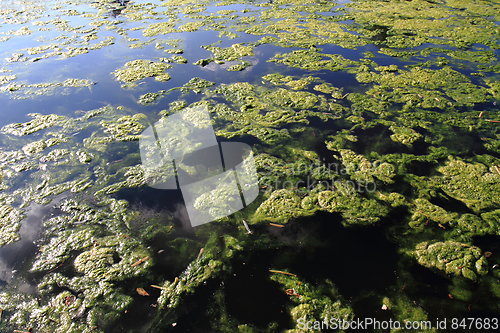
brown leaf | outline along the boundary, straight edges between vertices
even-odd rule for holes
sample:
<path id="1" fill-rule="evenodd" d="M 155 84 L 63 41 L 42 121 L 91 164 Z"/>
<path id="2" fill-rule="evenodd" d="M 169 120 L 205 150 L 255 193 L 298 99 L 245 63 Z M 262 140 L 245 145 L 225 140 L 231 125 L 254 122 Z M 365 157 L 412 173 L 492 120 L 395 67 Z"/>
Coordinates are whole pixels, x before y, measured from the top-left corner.
<path id="1" fill-rule="evenodd" d="M 139 295 L 144 296 L 149 296 L 149 294 L 142 288 L 137 288 L 136 290 Z"/>

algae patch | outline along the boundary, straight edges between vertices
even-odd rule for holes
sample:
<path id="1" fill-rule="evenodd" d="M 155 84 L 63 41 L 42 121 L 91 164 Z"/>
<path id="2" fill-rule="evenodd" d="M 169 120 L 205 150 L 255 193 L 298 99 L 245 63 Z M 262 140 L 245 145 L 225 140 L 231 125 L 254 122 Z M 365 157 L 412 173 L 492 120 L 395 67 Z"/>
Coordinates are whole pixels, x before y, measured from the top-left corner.
<path id="1" fill-rule="evenodd" d="M 170 64 L 161 62 L 156 62 L 144 60 L 139 59 L 127 62 L 122 69 L 118 69 L 112 73 L 118 81 L 126 82 L 121 86 L 128 87 L 135 87 L 137 81 L 141 80 L 148 77 L 155 77 L 155 80 L 160 81 L 167 81 L 171 79 L 168 73 L 165 73 L 165 70 L 173 67 Z"/>

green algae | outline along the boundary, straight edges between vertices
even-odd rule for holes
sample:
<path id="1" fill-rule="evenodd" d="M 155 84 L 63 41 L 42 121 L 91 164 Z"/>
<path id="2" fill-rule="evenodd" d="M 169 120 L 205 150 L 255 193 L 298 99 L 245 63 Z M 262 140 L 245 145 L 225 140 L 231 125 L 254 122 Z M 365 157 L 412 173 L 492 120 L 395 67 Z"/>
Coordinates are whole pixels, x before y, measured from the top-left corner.
<path id="1" fill-rule="evenodd" d="M 300 323 L 299 318 L 305 323 L 310 322 L 324 322 L 331 323 L 337 321 L 350 321 L 354 319 L 354 313 L 352 309 L 346 305 L 344 300 L 339 297 L 338 293 L 334 286 L 328 281 L 325 282 L 328 292 L 322 291 L 320 287 L 316 287 L 306 282 L 295 276 L 273 273 L 270 277 L 271 280 L 279 283 L 283 292 L 288 294 L 287 290 L 293 290 L 294 295 L 290 295 L 294 306 L 289 311 L 293 319 L 293 323 Z M 302 329 L 287 330 L 287 332 L 302 332 Z M 312 332 L 320 332 L 321 330 L 316 328 Z"/>
<path id="2" fill-rule="evenodd" d="M 35 141 L 24 146 L 22 149 L 23 150 L 25 154 L 29 155 L 38 153 L 44 150 L 47 146 L 48 145 L 44 142 L 46 141 Z"/>
<path id="3" fill-rule="evenodd" d="M 197 94 L 198 94 L 205 90 L 205 89 L 210 87 L 214 85 L 215 83 L 198 77 L 194 77 L 184 84 L 180 89 L 183 93 L 187 93 L 191 91 L 192 91 Z"/>
<path id="4" fill-rule="evenodd" d="M 180 32 L 178 31 L 180 30 L 176 29 L 175 30 L 176 22 L 172 20 L 168 20 L 170 21 L 164 22 L 154 23 L 148 26 L 149 27 L 143 30 L 143 35 L 146 37 L 150 37 L 155 36 L 160 34 L 164 34 L 163 35 L 175 32 Z"/>
<path id="5" fill-rule="evenodd" d="M 420 198 L 413 201 L 414 205 L 414 213 L 412 216 L 412 222 L 410 222 L 410 226 L 414 228 L 422 227 L 426 223 L 430 221 L 441 224 L 441 225 L 452 224 L 453 221 L 457 219 L 458 215 L 457 213 L 450 213 L 441 207 L 440 207 L 429 202 L 427 199 Z"/>
<path id="6" fill-rule="evenodd" d="M 366 159 L 363 155 L 359 155 L 350 150 L 344 149 L 340 149 L 339 152 L 341 156 L 342 163 L 345 167 L 345 172 L 351 176 L 349 177 L 353 180 L 365 182 L 373 182 L 375 177 L 387 183 L 391 183 L 395 182 L 391 179 L 395 176 L 395 169 L 393 165 L 389 163 L 378 163 L 378 161 L 371 162 Z"/>
<path id="7" fill-rule="evenodd" d="M 100 124 L 104 129 L 105 134 L 106 133 L 110 135 L 108 136 L 111 140 L 122 141 L 131 141 L 139 139 L 139 134 L 146 128 L 145 123 L 145 119 L 147 119 L 147 116 L 141 113 L 138 113 L 132 116 L 124 116 L 117 119 L 111 122 L 107 121 L 101 121 Z"/>
<path id="8" fill-rule="evenodd" d="M 385 6 L 383 1 L 356 1 L 346 6 L 355 9 L 348 15 L 356 21 L 355 30 L 361 33 L 366 37 L 375 37 L 381 33 L 381 28 L 386 34 L 386 38 L 377 38 L 376 42 L 386 48 L 407 48 L 429 43 L 454 46 L 458 48 L 470 46 L 476 43 L 491 46 L 495 46 L 492 42 L 498 35 L 498 29 L 491 18 L 482 17 L 472 18 L 481 13 L 487 8 L 493 10 L 498 5 L 482 1 L 472 4 L 466 1 L 458 1 L 442 3 L 435 3 L 430 7 L 426 1 L 417 1 L 407 2 L 391 1 L 391 6 Z"/>
<path id="9" fill-rule="evenodd" d="M 212 62 L 216 62 L 218 64 L 224 64 L 224 62 L 229 62 L 239 60 L 243 57 L 248 56 L 252 56 L 254 55 L 252 46 L 246 46 L 242 43 L 234 44 L 229 47 L 225 48 L 218 47 L 211 45 L 201 46 L 214 54 L 211 58 L 197 60 L 194 64 L 197 65 L 205 66 Z M 238 71 L 242 70 L 251 65 L 250 61 L 243 61 L 239 64 L 230 66 L 228 70 L 231 71 Z"/>
<path id="10" fill-rule="evenodd" d="M 181 296 L 186 295 L 184 294 L 194 292 L 194 289 L 210 278 L 216 276 L 221 269 L 221 261 L 202 259 L 193 262 L 189 265 L 180 277 L 177 282 L 172 282 L 166 281 L 162 286 L 162 291 L 160 297 L 158 298 L 158 302 L 160 309 L 165 307 L 174 308 L 179 305 Z"/>
<path id="11" fill-rule="evenodd" d="M 156 62 L 144 60 L 140 60 L 128 61 L 122 69 L 118 69 L 113 73 L 119 81 L 125 82 L 123 86 L 128 87 L 132 87 L 136 86 L 136 82 L 143 79 L 147 77 L 154 77 L 158 81 L 168 81 L 171 77 L 164 71 L 172 66 L 166 63 L 160 62 Z"/>
<path id="12" fill-rule="evenodd" d="M 32 271 L 49 271 L 37 286 L 42 294 L 53 295 L 54 287 L 66 289 L 45 302 L 19 301 L 10 322 L 19 326 L 33 327 L 38 330 L 59 329 L 63 328 L 69 332 L 78 332 L 90 325 L 94 331 L 98 322 L 111 317 L 116 318 L 131 305 L 133 298 L 125 291 L 115 287 L 116 282 L 144 275 L 152 263 L 146 259 L 140 264 L 134 263 L 150 254 L 138 241 L 126 235 L 128 230 L 123 223 L 134 216 L 126 213 L 126 204 L 112 199 L 101 201 L 99 211 L 73 200 L 64 201 L 60 207 L 65 214 L 54 217 L 45 222 L 50 241 L 41 247 L 39 253 L 32 266 Z M 70 277 L 60 272 L 53 272 L 61 267 L 72 264 L 68 261 L 73 261 L 77 275 Z M 87 225 L 97 221 L 102 225 L 101 231 L 97 226 Z M 77 250 L 80 254 L 74 258 L 69 255 Z M 61 224 L 66 226 L 64 231 L 60 229 Z M 120 258 L 117 263 L 114 256 Z M 108 236 L 103 235 L 104 231 Z"/>
<path id="13" fill-rule="evenodd" d="M 414 130 L 410 128 L 403 127 L 399 127 L 391 126 L 390 128 L 393 132 L 394 134 L 390 136 L 393 141 L 399 142 L 405 145 L 412 146 L 410 145 L 419 139 L 422 138 L 422 135 Z"/>
<path id="14" fill-rule="evenodd" d="M 423 266 L 431 268 L 435 268 L 447 274 L 455 276 L 462 276 L 472 281 L 476 281 L 478 275 L 484 275 L 488 271 L 486 259 L 482 255 L 480 249 L 476 247 L 452 241 L 438 242 L 433 243 L 425 242 L 418 244 L 415 251 L 411 253 L 418 261 Z"/>
<path id="15" fill-rule="evenodd" d="M 318 79 L 314 77 L 308 77 L 296 80 L 295 80 L 290 76 L 286 77 L 280 74 L 269 74 L 265 76 L 263 76 L 263 79 L 271 82 L 276 85 L 283 85 L 283 84 L 290 87 L 294 90 L 302 90 L 306 88 L 310 83 Z"/>
<path id="16" fill-rule="evenodd" d="M 272 222 L 282 223 L 286 223 L 292 218 L 301 216 L 303 213 L 300 208 L 301 200 L 299 196 L 291 190 L 281 189 L 273 192 L 268 199 L 261 204 L 255 213 L 255 219 L 265 219 Z"/>
<path id="17" fill-rule="evenodd" d="M 336 181 L 331 184 L 326 186 L 321 182 L 306 196 L 302 199 L 292 190 L 286 189 L 282 189 L 272 192 L 267 200 L 262 203 L 255 212 L 254 219 L 255 222 L 264 221 L 268 221 L 286 224 L 292 218 L 303 216 L 309 216 L 313 214 L 318 210 L 323 210 L 331 213 L 336 212 L 341 213 L 343 218 L 342 223 L 346 225 L 370 225 L 378 222 L 389 213 L 385 205 L 374 199 L 370 199 L 364 198 L 357 193 L 356 185 L 352 183 L 340 181 Z"/>
<path id="18" fill-rule="evenodd" d="M 378 223 L 384 217 L 388 214 L 388 210 L 386 206 L 378 201 L 379 200 L 365 198 L 358 194 L 354 185 L 347 182 L 336 182 L 333 190 L 320 192 L 317 197 L 318 205 L 324 210 L 331 212 L 338 212 L 342 214 L 343 219 L 342 223 L 346 225 L 369 225 Z"/>
<path id="19" fill-rule="evenodd" d="M 3 75 L 1 76 L 0 77 L 0 86 L 9 82 L 16 79 L 18 77 L 15 75 Z"/>
<path id="20" fill-rule="evenodd" d="M 18 209 L 12 207 L 1 200 L 0 203 L 0 241 L 0 247 L 14 242 L 19 240 L 20 238 L 17 233 L 20 227 L 20 222 L 24 216 L 22 215 L 22 211 Z"/>
<path id="21" fill-rule="evenodd" d="M 204 26 L 204 23 L 199 21 L 197 22 L 188 22 L 178 27 L 179 30 L 186 32 L 192 32 L 196 31 L 200 28 Z"/>
<path id="22" fill-rule="evenodd" d="M 326 70 L 335 71 L 344 70 L 356 65 L 358 63 L 354 61 L 346 59 L 341 55 L 335 54 L 326 54 L 320 53 L 318 49 L 313 48 L 306 50 L 299 50 L 284 54 L 276 54 L 274 58 L 270 59 L 269 62 L 273 62 L 307 70 L 313 71 Z M 323 58 L 331 58 L 325 61 Z"/>
<path id="23" fill-rule="evenodd" d="M 498 207 L 498 200 L 495 194 L 498 190 L 498 178 L 500 175 L 495 171 L 493 167 L 489 168 L 483 164 L 479 163 L 467 163 L 458 159 L 450 158 L 446 165 L 438 168 L 438 171 L 442 173 L 443 177 L 435 179 L 438 186 L 449 195 L 465 203 L 468 207 L 476 212 L 489 208 L 494 208 Z"/>
<path id="24" fill-rule="evenodd" d="M 157 93 L 151 93 L 151 92 L 144 94 L 140 96 L 139 97 L 138 103 L 144 105 L 148 105 L 152 104 L 162 97 L 164 96 L 164 94 L 168 91 L 162 90 Z"/>
<path id="25" fill-rule="evenodd" d="M 438 70 L 434 70 L 418 66 L 412 68 L 408 71 L 400 70 L 396 73 L 391 71 L 385 71 L 379 67 L 375 68 L 379 73 L 368 71 L 359 72 L 356 76 L 357 80 L 362 83 L 369 83 L 376 82 L 380 86 L 376 86 L 369 94 L 379 94 L 387 100 L 399 103 L 405 103 L 407 107 L 416 107 L 420 106 L 426 108 L 440 107 L 442 108 L 448 105 L 472 105 L 476 103 L 485 102 L 488 98 L 488 93 L 486 88 L 475 85 L 471 83 L 469 78 L 447 66 Z"/>
<path id="26" fill-rule="evenodd" d="M 34 119 L 26 123 L 20 123 L 10 124 L 5 126 L 1 129 L 2 133 L 13 134 L 11 135 L 21 136 L 28 135 L 55 125 L 56 123 L 64 118 L 60 116 L 53 114 L 49 115 L 33 114 L 27 114 Z"/>
<path id="27" fill-rule="evenodd" d="M 222 104 L 217 104 L 214 108 L 218 119 L 229 121 L 228 125 L 224 129 L 217 131 L 217 135 L 219 135 L 229 138 L 247 133 L 267 142 L 272 143 L 289 136 L 287 129 L 276 129 L 280 124 L 307 123 L 307 118 L 311 116 L 316 116 L 325 121 L 335 117 L 333 114 L 327 114 L 306 110 L 302 110 L 298 113 L 291 109 L 309 109 L 314 107 L 318 101 L 317 95 L 304 91 L 292 91 L 285 89 L 279 88 L 273 91 L 259 90 L 254 86 L 244 82 L 227 85 L 222 84 L 215 89 L 214 92 L 223 96 L 227 100 L 233 103 L 234 107 L 239 108 L 239 111 L 235 111 L 226 105 Z M 267 113 L 262 111 L 267 109 Z"/>
<path id="28" fill-rule="evenodd" d="M 253 65 L 248 61 L 244 61 L 239 64 L 233 65 L 231 65 L 228 70 L 229 71 L 242 71 L 248 67 Z"/>

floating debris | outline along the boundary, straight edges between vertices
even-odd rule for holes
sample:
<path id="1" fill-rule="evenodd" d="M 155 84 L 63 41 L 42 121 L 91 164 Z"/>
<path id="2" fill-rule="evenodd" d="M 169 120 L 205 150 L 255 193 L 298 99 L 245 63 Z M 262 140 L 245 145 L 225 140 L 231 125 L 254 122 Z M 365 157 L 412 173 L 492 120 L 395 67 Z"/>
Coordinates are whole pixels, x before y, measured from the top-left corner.
<path id="1" fill-rule="evenodd" d="M 247 230 L 247 234 L 252 234 L 251 230 L 249 228 L 248 223 L 247 225 L 246 221 L 242 220 L 242 221 L 244 225 L 246 230 Z"/>
<path id="2" fill-rule="evenodd" d="M 146 261 L 151 257 L 147 256 L 139 260 L 130 266 L 133 267 L 137 266 L 139 265 Z"/>
<path id="3" fill-rule="evenodd" d="M 288 272 L 275 270 L 270 270 L 268 271 L 272 273 L 283 274 L 288 275 L 296 277 L 296 275 Z"/>
<path id="4" fill-rule="evenodd" d="M 148 293 L 142 288 L 137 288 L 136 290 L 139 295 L 144 296 L 150 296 L 149 293 Z"/>

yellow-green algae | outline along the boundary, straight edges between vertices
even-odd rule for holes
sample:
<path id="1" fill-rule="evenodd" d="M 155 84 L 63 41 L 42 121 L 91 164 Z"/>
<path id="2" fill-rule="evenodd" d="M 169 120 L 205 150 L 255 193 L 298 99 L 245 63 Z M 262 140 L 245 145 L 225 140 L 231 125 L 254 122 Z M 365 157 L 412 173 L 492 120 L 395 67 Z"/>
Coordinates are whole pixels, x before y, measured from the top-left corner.
<path id="1" fill-rule="evenodd" d="M 122 69 L 118 69 L 113 73 L 119 81 L 125 82 L 124 86 L 130 87 L 134 87 L 137 81 L 141 80 L 147 77 L 154 77 L 158 81 L 167 81 L 171 79 L 168 73 L 165 73 L 165 70 L 172 67 L 172 66 L 166 63 L 160 62 L 156 62 L 139 59 L 127 62 Z"/>
<path id="2" fill-rule="evenodd" d="M 246 46 L 242 43 L 238 44 L 234 44 L 229 47 L 225 48 L 216 47 L 211 45 L 203 46 L 202 47 L 212 52 L 213 53 L 213 57 L 206 59 L 200 59 L 193 64 L 197 65 L 206 66 L 211 62 L 215 62 L 218 64 L 224 64 L 225 61 L 232 62 L 242 58 L 246 56 L 253 56 L 253 48 L 250 46 Z M 250 61 L 243 61 L 237 65 L 233 65 L 228 68 L 229 71 L 238 71 L 242 70 L 251 65 Z"/>

